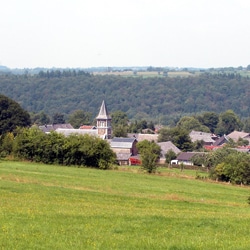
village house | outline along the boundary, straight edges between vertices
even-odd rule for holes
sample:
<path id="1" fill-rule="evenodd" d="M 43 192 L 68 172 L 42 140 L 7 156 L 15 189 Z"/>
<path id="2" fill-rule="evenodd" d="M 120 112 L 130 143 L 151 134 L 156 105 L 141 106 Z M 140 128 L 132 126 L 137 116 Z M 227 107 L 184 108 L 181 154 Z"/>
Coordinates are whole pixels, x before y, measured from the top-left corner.
<path id="1" fill-rule="evenodd" d="M 119 165 L 131 165 L 130 161 L 130 157 L 132 156 L 136 156 L 138 155 L 138 151 L 136 147 L 137 142 L 138 142 L 136 138 L 122 138 L 116 137 L 112 139 L 111 138 L 110 144 L 111 148 L 116 154 Z"/>
<path id="2" fill-rule="evenodd" d="M 189 134 L 190 137 L 192 142 L 201 141 L 203 142 L 203 145 L 213 145 L 213 144 L 216 140 L 218 138 L 217 136 L 213 134 L 200 131 L 196 131 L 192 130 Z"/>

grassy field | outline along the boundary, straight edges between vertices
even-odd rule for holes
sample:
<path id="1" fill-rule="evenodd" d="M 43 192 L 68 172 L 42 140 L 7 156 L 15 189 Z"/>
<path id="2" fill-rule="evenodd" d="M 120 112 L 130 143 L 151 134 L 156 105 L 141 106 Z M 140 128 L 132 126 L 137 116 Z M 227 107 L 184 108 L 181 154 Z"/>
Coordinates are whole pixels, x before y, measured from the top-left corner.
<path id="1" fill-rule="evenodd" d="M 161 249 L 250 249 L 250 207 L 246 201 L 250 193 L 250 188 L 203 181 L 195 179 L 195 172 L 186 170 L 181 172 L 177 169 L 171 170 L 163 168 L 160 174 L 150 175 L 144 174 L 133 168 L 122 168 L 118 170 L 106 171 L 92 169 L 49 166 L 31 163 L 0 161 L 0 249 Z"/>

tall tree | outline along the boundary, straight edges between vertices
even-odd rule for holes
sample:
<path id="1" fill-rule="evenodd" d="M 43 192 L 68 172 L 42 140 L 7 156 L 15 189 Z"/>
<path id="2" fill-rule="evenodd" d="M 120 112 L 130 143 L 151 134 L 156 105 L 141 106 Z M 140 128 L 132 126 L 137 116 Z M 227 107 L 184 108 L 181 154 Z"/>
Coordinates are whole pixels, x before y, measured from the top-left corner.
<path id="1" fill-rule="evenodd" d="M 21 108 L 21 107 L 18 103 L 11 99 L 3 95 L 0 95 L 0 135 L 5 133 L 8 132 L 12 132 L 15 128 L 20 127 L 25 127 L 30 126 L 31 123 L 30 116 L 27 111 Z"/>
<path id="2" fill-rule="evenodd" d="M 193 147 L 193 145 L 190 137 L 188 131 L 185 130 L 181 128 L 176 127 L 172 128 L 162 128 L 159 132 L 158 142 L 171 141 L 177 147 L 181 150 L 184 151 L 192 151 Z"/>
<path id="3" fill-rule="evenodd" d="M 187 130 L 189 132 L 191 132 L 193 130 L 197 131 L 210 132 L 209 128 L 201 124 L 197 118 L 193 117 L 183 116 L 185 117 L 181 118 L 177 124 L 178 127 Z"/>
<path id="4" fill-rule="evenodd" d="M 219 122 L 217 127 L 215 131 L 218 135 L 228 134 L 234 131 L 235 130 L 241 130 L 243 125 L 242 124 L 238 116 L 231 110 L 228 110 L 220 114 L 219 118 Z"/>
<path id="5" fill-rule="evenodd" d="M 64 124 L 65 122 L 64 115 L 61 113 L 58 112 L 54 114 L 52 120 L 53 124 Z"/>
<path id="6" fill-rule="evenodd" d="M 202 114 L 203 115 L 198 116 L 198 120 L 204 125 L 210 129 L 211 133 L 214 133 L 215 130 L 219 121 L 219 115 L 217 113 L 213 112 L 206 112 Z"/>
<path id="7" fill-rule="evenodd" d="M 82 125 L 87 125 L 91 124 L 91 118 L 92 116 L 90 112 L 85 112 L 82 110 L 77 110 L 73 112 L 69 117 L 68 121 L 74 128 L 78 128 Z"/>
<path id="8" fill-rule="evenodd" d="M 141 156 L 142 164 L 142 168 L 149 173 L 153 173 L 156 171 L 157 167 L 156 163 L 159 158 L 161 153 L 161 149 L 159 145 L 152 141 L 144 140 L 142 141 L 137 143 L 137 147 L 139 152 Z"/>

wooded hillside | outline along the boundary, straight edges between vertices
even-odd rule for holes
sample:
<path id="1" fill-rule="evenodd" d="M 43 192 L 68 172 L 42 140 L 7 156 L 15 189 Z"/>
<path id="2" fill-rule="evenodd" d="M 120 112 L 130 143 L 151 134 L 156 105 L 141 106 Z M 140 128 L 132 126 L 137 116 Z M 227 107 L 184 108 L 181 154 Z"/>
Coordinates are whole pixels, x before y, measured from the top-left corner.
<path id="1" fill-rule="evenodd" d="M 195 114 L 206 111 L 213 111 L 219 113 L 231 109 L 241 117 L 249 117 L 250 111 L 250 79 L 236 74 L 211 74 L 205 73 L 198 76 L 186 77 L 151 77 L 147 78 L 139 77 L 126 77 L 106 75 L 93 75 L 83 72 L 73 73 L 56 71 L 48 73 L 42 72 L 37 75 L 0 75 L 0 92 L 18 102 L 22 107 L 28 111 L 37 113 L 43 111 L 50 115 L 60 112 L 67 116 L 74 111 L 81 109 L 92 113 L 94 118 L 97 113 L 103 99 L 106 101 L 109 111 L 121 110 L 127 113 L 130 119 L 145 119 L 159 121 L 166 124 L 175 118 L 185 115 Z"/>

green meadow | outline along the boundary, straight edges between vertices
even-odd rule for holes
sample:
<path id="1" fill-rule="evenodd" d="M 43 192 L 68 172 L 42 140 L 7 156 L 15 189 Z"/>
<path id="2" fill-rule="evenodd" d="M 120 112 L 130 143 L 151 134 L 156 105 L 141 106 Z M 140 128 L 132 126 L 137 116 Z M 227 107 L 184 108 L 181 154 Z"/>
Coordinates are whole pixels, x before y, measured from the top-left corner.
<path id="1" fill-rule="evenodd" d="M 120 168 L 116 170 L 103 171 L 94 169 L 53 166 L 23 162 L 0 161 L 0 249 L 144 249 L 234 249 L 250 249 L 250 205 L 246 202 L 250 194 L 250 188 L 195 179 L 195 172 L 188 170 L 181 172 L 177 169 L 162 169 L 159 173 L 152 175 L 142 173 L 136 168 Z"/>

